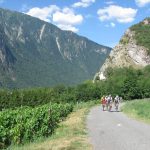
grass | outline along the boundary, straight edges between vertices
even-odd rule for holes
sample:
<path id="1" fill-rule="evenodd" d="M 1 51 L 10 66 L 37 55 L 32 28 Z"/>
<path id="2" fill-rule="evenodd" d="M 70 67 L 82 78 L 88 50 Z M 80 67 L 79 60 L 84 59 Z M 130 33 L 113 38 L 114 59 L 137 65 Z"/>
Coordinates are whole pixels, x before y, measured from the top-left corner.
<path id="1" fill-rule="evenodd" d="M 65 121 L 61 122 L 59 127 L 53 135 L 49 138 L 44 139 L 40 139 L 33 143 L 28 143 L 24 145 L 20 146 L 13 146 L 7 149 L 12 150 L 92 150 L 92 146 L 89 144 L 86 126 L 85 123 L 87 121 L 85 121 L 87 114 L 92 106 L 96 105 L 97 101 L 90 101 L 92 102 L 82 103 L 78 104 L 75 108 L 73 113 L 70 114 Z"/>
<path id="2" fill-rule="evenodd" d="M 142 99 L 144 100 L 136 100 L 128 102 L 126 102 L 122 109 L 124 113 L 125 113 L 129 116 L 136 119 L 143 121 L 147 123 L 150 123 L 150 99 L 145 99 L 147 100 Z"/>

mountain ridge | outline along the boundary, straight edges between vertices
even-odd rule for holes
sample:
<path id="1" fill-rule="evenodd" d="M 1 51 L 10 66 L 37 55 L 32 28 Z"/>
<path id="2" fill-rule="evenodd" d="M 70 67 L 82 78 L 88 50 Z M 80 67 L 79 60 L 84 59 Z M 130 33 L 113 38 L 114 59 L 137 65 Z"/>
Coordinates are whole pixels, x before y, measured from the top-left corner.
<path id="1" fill-rule="evenodd" d="M 46 22 L 34 17 L 13 11 L 2 9 L 0 9 L 0 32 L 1 30 L 0 39 L 0 67 L 1 65 L 0 74 L 0 82 L 2 87 L 16 87 L 21 88 L 28 87 L 51 86 L 59 84 L 76 84 L 92 78 L 92 77 L 98 69 L 98 66 L 103 64 L 104 61 L 110 52 L 111 48 L 104 46 L 98 44 L 85 37 L 80 36 L 70 31 L 64 31 L 60 29 L 54 25 Z"/>

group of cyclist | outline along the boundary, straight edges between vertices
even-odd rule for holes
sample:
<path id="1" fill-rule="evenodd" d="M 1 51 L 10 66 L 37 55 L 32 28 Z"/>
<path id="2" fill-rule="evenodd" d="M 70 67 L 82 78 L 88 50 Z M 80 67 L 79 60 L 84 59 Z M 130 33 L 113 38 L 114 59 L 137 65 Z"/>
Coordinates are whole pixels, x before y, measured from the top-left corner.
<path id="1" fill-rule="evenodd" d="M 111 95 L 107 95 L 109 96 L 104 96 L 101 98 L 101 102 L 103 111 L 108 110 L 106 111 L 111 111 L 113 105 L 114 103 L 115 109 L 117 112 L 118 110 L 119 104 L 121 99 L 122 98 L 117 95 L 114 97 L 114 100 Z"/>

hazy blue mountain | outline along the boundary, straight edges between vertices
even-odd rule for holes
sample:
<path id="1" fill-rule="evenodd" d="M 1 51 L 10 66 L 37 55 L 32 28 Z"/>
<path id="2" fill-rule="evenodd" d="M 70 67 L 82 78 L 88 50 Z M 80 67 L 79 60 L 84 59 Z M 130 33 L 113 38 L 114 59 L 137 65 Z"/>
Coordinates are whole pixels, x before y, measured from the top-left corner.
<path id="1" fill-rule="evenodd" d="M 15 87 L 19 88 L 26 87 L 51 86 L 63 83 L 68 85 L 75 84 L 82 82 L 88 79 L 92 79 L 95 73 L 104 62 L 107 56 L 109 55 L 111 48 L 100 45 L 84 37 L 78 35 L 70 31 L 64 31 L 60 29 L 52 24 L 45 22 L 33 17 L 20 13 L 8 10 L 0 9 L 0 87 Z"/>

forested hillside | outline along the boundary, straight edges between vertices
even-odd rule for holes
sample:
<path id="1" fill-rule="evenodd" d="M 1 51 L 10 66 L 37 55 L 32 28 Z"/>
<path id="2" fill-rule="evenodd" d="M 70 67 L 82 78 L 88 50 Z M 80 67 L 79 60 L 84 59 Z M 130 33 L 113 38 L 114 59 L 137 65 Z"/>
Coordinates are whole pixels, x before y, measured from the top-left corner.
<path id="1" fill-rule="evenodd" d="M 106 47 L 98 44 L 84 37 L 78 35 L 70 31 L 64 31 L 60 29 L 52 24 L 45 22 L 33 17 L 17 12 L 7 10 L 3 9 L 0 9 L 0 87 L 13 88 L 38 87 L 44 87 L 56 85 L 61 83 L 71 85 L 83 82 L 84 80 L 91 79 L 100 66 L 101 66 L 110 52 L 111 48 Z"/>

